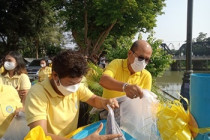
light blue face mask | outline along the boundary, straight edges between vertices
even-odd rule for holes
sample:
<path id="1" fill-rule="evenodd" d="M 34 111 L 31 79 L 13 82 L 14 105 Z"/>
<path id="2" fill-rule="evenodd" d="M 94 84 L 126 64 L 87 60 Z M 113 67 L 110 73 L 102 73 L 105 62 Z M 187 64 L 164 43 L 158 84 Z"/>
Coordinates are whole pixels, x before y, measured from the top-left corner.
<path id="1" fill-rule="evenodd" d="M 145 63 L 145 60 L 139 61 L 137 57 L 136 57 L 134 61 L 131 65 L 132 68 L 134 72 L 140 72 L 141 71 L 146 67 L 147 63 Z"/>
<path id="2" fill-rule="evenodd" d="M 80 85 L 80 83 L 73 85 L 67 86 L 63 86 L 60 81 L 59 79 L 59 84 L 60 84 L 58 87 L 57 83 L 56 85 L 59 91 L 65 96 L 70 95 L 72 93 L 76 92 L 78 89 Z M 55 82 L 56 84 L 56 80 Z"/>

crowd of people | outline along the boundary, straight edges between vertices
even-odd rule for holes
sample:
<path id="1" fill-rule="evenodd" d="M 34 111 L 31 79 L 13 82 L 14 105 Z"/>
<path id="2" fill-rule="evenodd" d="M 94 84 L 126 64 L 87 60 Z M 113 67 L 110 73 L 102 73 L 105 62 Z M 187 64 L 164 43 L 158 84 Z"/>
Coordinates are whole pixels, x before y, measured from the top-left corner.
<path id="1" fill-rule="evenodd" d="M 142 89 L 151 90 L 152 78 L 150 72 L 145 69 L 146 66 L 149 62 L 152 52 L 151 46 L 145 40 L 137 40 L 133 44 L 128 52 L 128 56 L 127 59 L 118 59 L 111 61 L 105 68 L 105 55 L 101 56 L 100 63 L 104 70 L 103 74 L 100 80 L 100 84 L 103 88 L 103 93 L 102 97 L 96 95 L 89 90 L 81 81 L 88 71 L 87 58 L 76 51 L 66 50 L 59 53 L 52 59 L 52 66 L 47 66 L 47 62 L 43 59 L 40 61 L 39 82 L 32 86 L 29 79 L 23 59 L 20 53 L 14 51 L 10 52 L 4 57 L 1 69 L 0 82 L 0 103 L 1 107 L 0 114 L 0 138 L 3 136 L 13 117 L 20 111 L 25 112 L 26 120 L 30 129 L 40 126 L 42 127 L 46 135 L 50 136 L 54 140 L 67 140 L 66 135 L 77 129 L 79 115 L 80 101 L 85 102 L 91 106 L 101 109 L 107 109 L 108 104 L 113 108 L 120 108 L 116 98 L 125 95 L 132 99 L 137 97 L 142 98 L 143 94 Z M 101 125 L 95 132 L 84 139 L 89 140 L 95 139 L 106 140 L 121 137 L 121 134 L 98 135 L 103 126 Z"/>

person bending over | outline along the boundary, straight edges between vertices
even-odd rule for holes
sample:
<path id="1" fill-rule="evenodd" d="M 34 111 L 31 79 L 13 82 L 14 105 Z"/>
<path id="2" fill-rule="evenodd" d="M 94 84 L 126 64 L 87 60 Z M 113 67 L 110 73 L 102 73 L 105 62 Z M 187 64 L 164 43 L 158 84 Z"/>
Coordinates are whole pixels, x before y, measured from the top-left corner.
<path id="1" fill-rule="evenodd" d="M 67 50 L 56 55 L 52 63 L 52 77 L 40 83 L 38 83 L 31 88 L 26 99 L 26 104 L 25 109 L 26 119 L 30 128 L 31 129 L 39 125 L 42 127 L 46 134 L 46 135 L 51 136 L 53 140 L 66 140 L 68 139 L 63 137 L 76 129 L 77 129 L 79 110 L 79 101 L 85 102 L 94 107 L 103 109 L 103 108 L 107 109 L 107 104 L 109 104 L 114 108 L 119 107 L 118 103 L 116 99 L 106 99 L 95 95 L 85 86 L 81 82 L 82 78 L 87 72 L 88 68 L 87 63 L 84 57 L 78 52 Z M 102 123 L 97 131 L 92 134 L 83 140 L 95 140 L 99 139 L 102 140 L 106 140 L 116 138 L 121 136 L 120 134 L 104 135 L 99 135 L 99 133 L 102 128 Z"/>

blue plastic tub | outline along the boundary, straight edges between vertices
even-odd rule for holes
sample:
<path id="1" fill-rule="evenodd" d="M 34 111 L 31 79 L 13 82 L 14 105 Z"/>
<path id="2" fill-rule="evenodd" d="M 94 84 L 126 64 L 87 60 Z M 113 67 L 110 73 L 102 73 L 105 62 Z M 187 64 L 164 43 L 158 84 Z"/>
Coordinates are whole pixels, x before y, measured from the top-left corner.
<path id="1" fill-rule="evenodd" d="M 195 74 L 191 74 L 190 87 L 190 111 L 194 117 L 198 124 L 199 129 L 200 128 L 203 128 L 210 127 L 210 74 L 206 74 L 199 73 Z M 204 134 L 200 134 L 194 139 L 197 140 L 210 140 L 210 132 Z"/>
<path id="2" fill-rule="evenodd" d="M 72 139 L 81 139 L 86 137 L 96 131 L 100 124 L 101 123 L 103 123 L 103 128 L 101 132 L 100 131 L 100 135 L 104 135 L 105 134 L 106 124 L 106 120 L 102 120 L 100 121 L 99 121 L 95 123 L 94 123 L 91 125 L 85 128 L 81 131 L 72 137 Z M 135 139 L 127 133 L 122 130 L 123 133 L 126 139 L 127 140 L 137 140 Z"/>

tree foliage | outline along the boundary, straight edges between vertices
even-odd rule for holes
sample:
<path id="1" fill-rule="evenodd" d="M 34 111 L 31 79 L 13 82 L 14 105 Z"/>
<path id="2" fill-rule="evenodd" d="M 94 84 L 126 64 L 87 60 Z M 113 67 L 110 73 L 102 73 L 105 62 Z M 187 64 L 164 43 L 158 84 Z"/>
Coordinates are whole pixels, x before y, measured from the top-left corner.
<path id="1" fill-rule="evenodd" d="M 106 49 L 104 50 L 108 53 L 106 55 L 107 59 L 109 62 L 113 60 L 114 59 L 126 59 L 127 57 L 128 52 L 132 44 L 132 37 L 128 37 L 120 36 L 119 39 L 116 39 L 112 36 L 110 36 L 104 43 Z"/>
<path id="2" fill-rule="evenodd" d="M 66 9 L 61 11 L 61 14 L 65 19 L 67 30 L 71 30 L 74 38 L 81 52 L 84 54 L 91 56 L 94 54 L 100 54 L 104 48 L 103 43 L 109 34 L 115 37 L 120 36 L 133 36 L 136 32 L 141 31 L 145 32 L 151 30 L 155 25 L 157 15 L 162 14 L 161 9 L 165 6 L 164 1 L 166 0 L 152 0 L 148 1 L 142 0 L 123 0 L 119 1 L 119 0 L 114 1 L 108 0 L 83 0 L 79 1 L 76 0 L 66 1 L 63 3 L 63 9 Z"/>
<path id="3" fill-rule="evenodd" d="M 207 33 L 200 32 L 197 38 L 193 39 L 194 41 L 192 43 L 192 52 L 194 56 L 210 56 L 210 37 L 207 37 Z M 176 51 L 175 55 L 178 56 L 181 54 L 186 55 L 186 43 L 182 45 L 179 50 Z"/>
<path id="4" fill-rule="evenodd" d="M 146 69 L 152 74 L 153 78 L 161 76 L 165 71 L 166 70 L 169 68 L 171 63 L 173 62 L 172 55 L 169 54 L 160 47 L 161 43 L 162 45 L 162 40 L 158 39 L 155 39 L 153 35 L 155 33 L 151 33 L 148 37 L 147 39 L 148 43 L 152 46 L 153 51 L 152 53 L 151 62 L 147 65 Z"/>
<path id="5" fill-rule="evenodd" d="M 27 0 L 1 0 L 0 11 L 0 42 L 1 52 L 3 53 L 10 50 L 17 50 L 21 49 L 24 55 L 38 57 L 38 53 L 44 50 L 48 45 L 52 46 L 56 46 L 61 44 L 62 36 L 56 15 L 56 11 L 53 8 L 53 1 L 35 0 L 37 1 Z"/>
<path id="6" fill-rule="evenodd" d="M 203 42 L 207 41 L 207 33 L 200 32 L 197 38 L 196 37 L 196 42 Z"/>
<path id="7" fill-rule="evenodd" d="M 71 31 L 75 41 L 78 47 L 82 53 L 92 57 L 95 54 L 100 54 L 107 45 L 102 45 L 109 35 L 117 39 L 121 36 L 132 36 L 139 31 L 146 32 L 152 29 L 155 25 L 157 15 L 162 14 L 161 10 L 165 6 L 164 1 L 166 0 L 152 0 L 148 1 L 142 0 L 123 0 L 119 1 L 103 0 L 83 0 L 79 1 L 75 0 L 34 0 L 2 0 L 0 7 L 0 43 L 1 51 L 4 52 L 10 50 L 17 50 L 22 49 L 25 56 L 34 56 L 38 57 L 38 54 L 45 52 L 47 46 L 62 46 L 64 42 L 62 38 L 61 30 Z"/>

